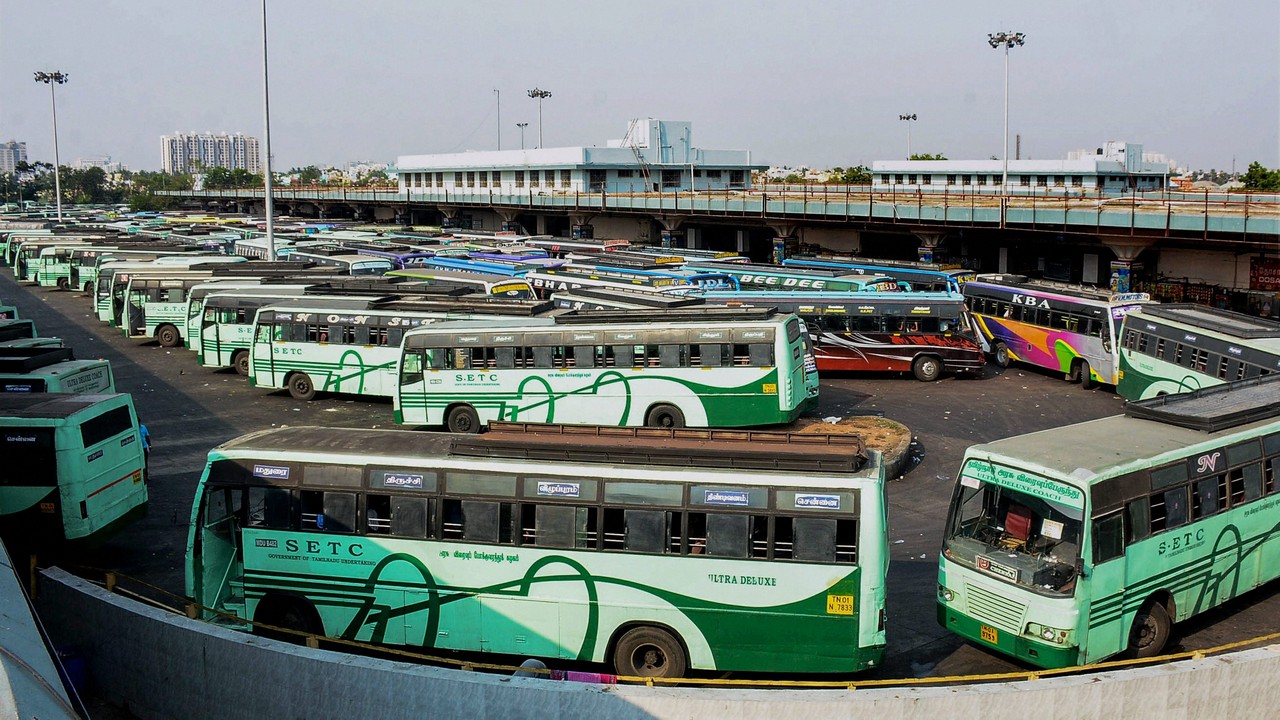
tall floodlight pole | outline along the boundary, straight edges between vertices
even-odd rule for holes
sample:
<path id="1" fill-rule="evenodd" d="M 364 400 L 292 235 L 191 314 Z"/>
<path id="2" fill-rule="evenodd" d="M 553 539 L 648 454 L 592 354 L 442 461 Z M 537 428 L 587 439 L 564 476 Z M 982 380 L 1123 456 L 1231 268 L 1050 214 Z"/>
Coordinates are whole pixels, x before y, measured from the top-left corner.
<path id="1" fill-rule="evenodd" d="M 1008 64 L 1009 50 L 1016 45 L 1023 46 L 1026 36 L 1020 32 L 1013 32 L 1003 31 L 998 33 L 989 34 L 989 43 L 992 48 L 1004 47 L 1004 144 L 1002 182 L 1001 189 L 1002 195 L 1008 195 L 1007 177 L 1008 163 L 1009 110 L 1008 79 Z"/>
<path id="2" fill-rule="evenodd" d="M 273 193 L 270 132 L 268 56 L 267 49 L 267 0 L 262 0 L 263 51 L 264 97 L 264 140 L 265 158 L 264 181 L 266 228 L 269 260 L 275 261 L 277 257 L 274 234 L 273 213 Z"/>
<path id="3" fill-rule="evenodd" d="M 497 121 L 497 150 L 501 151 L 501 130 L 500 107 L 500 90 L 495 88 L 493 91 L 496 97 L 497 111 L 496 109 Z"/>
<path id="4" fill-rule="evenodd" d="M 68 75 L 59 71 L 51 72 L 34 72 L 34 80 L 49 85 L 51 93 L 51 101 L 54 149 L 55 161 L 54 165 L 55 185 L 55 195 L 57 219 L 60 224 L 63 220 L 62 207 L 62 200 L 60 186 L 60 166 L 57 131 L 55 85 L 65 84 L 68 80 Z"/>
<path id="5" fill-rule="evenodd" d="M 528 97 L 538 100 L 538 148 L 543 147 L 542 120 L 542 100 L 551 97 L 553 93 L 537 88 L 528 91 Z"/>
<path id="6" fill-rule="evenodd" d="M 527 122 L 521 122 L 516 125 L 520 129 L 521 135 L 521 149 L 524 150 L 525 148 L 525 138 L 524 131 L 529 123 Z"/>
<path id="7" fill-rule="evenodd" d="M 917 119 L 917 115 L 913 113 L 911 114 L 900 114 L 899 119 L 902 121 L 907 121 L 908 132 L 907 135 L 907 159 L 911 160 L 911 122 Z"/>

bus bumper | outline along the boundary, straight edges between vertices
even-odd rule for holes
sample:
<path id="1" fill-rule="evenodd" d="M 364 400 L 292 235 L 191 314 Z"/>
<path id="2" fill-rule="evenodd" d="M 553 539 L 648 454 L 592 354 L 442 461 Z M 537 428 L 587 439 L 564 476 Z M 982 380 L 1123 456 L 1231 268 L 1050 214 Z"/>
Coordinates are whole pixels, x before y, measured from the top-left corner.
<path id="1" fill-rule="evenodd" d="M 1004 654 L 1015 657 L 1025 662 L 1045 669 L 1071 667 L 1079 664 L 1079 651 L 1077 646 L 1059 646 L 1041 642 L 1007 632 L 1002 629 L 996 631 L 997 637 L 994 643 L 982 637 L 982 623 L 958 612 L 942 603 L 937 603 L 937 621 L 946 629 L 982 647 L 995 649 Z"/>

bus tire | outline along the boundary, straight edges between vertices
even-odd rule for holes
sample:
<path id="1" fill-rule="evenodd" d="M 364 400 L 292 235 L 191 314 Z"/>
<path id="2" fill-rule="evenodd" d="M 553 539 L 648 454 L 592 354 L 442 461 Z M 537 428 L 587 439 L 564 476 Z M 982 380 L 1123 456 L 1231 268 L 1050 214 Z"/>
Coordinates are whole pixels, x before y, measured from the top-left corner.
<path id="1" fill-rule="evenodd" d="M 94 290 L 94 284 L 90 281 L 86 281 L 83 285 L 82 290 L 85 294 L 91 294 Z"/>
<path id="2" fill-rule="evenodd" d="M 314 384 L 311 378 L 306 373 L 298 372 L 289 376 L 287 383 L 287 387 L 290 394 L 295 400 L 304 401 L 309 401 L 315 398 L 316 392 Z"/>
<path id="3" fill-rule="evenodd" d="M 70 284 L 69 278 L 59 278 L 57 281 L 57 286 L 59 289 L 64 291 L 69 290 Z"/>
<path id="4" fill-rule="evenodd" d="M 163 347 L 170 348 L 175 347 L 181 344 L 181 336 L 176 328 L 171 325 L 163 325 L 156 331 L 156 337 L 159 343 Z"/>
<path id="5" fill-rule="evenodd" d="M 302 645 L 306 639 L 296 633 L 311 635 L 323 635 L 323 626 L 313 606 L 302 598 L 274 595 L 270 595 L 260 602 L 255 612 L 254 622 L 273 627 L 269 628 L 254 625 L 254 633 L 275 639 Z M 295 632 L 281 632 L 271 628 L 278 628 Z"/>
<path id="6" fill-rule="evenodd" d="M 1094 388 L 1097 384 L 1094 380 L 1091 373 L 1091 366 L 1087 360 L 1081 359 L 1078 364 L 1077 371 L 1079 374 L 1079 379 L 1082 389 L 1089 390 Z"/>
<path id="7" fill-rule="evenodd" d="M 673 678 L 683 677 L 688 666 L 683 646 L 666 630 L 648 626 L 631 628 L 619 638 L 615 647 L 613 662 L 615 672 L 619 675 L 627 676 Z"/>
<path id="8" fill-rule="evenodd" d="M 232 366 L 240 376 L 248 376 L 250 369 L 250 357 L 248 351 L 242 350 L 235 353 L 232 358 Z"/>
<path id="9" fill-rule="evenodd" d="M 1147 658 L 1159 655 L 1163 650 L 1171 634 L 1171 619 L 1164 605 L 1154 600 L 1150 600 L 1138 611 L 1130 632 L 1129 651 L 1136 658 Z"/>
<path id="10" fill-rule="evenodd" d="M 940 377 L 943 368 L 941 360 L 935 356 L 923 355 L 916 358 L 912 364 L 912 372 L 916 379 L 923 382 L 931 382 L 935 381 Z"/>
<path id="11" fill-rule="evenodd" d="M 993 347 L 992 355 L 994 364 L 1001 368 L 1008 368 L 1010 361 L 1009 351 L 1006 344 L 1002 342 L 996 342 Z"/>
<path id="12" fill-rule="evenodd" d="M 662 428 L 685 428 L 685 419 L 682 412 L 677 408 L 671 405 L 661 404 L 650 409 L 646 416 L 646 426 Z"/>
<path id="13" fill-rule="evenodd" d="M 449 410 L 446 417 L 446 427 L 450 432 L 459 433 L 476 433 L 480 431 L 481 425 L 478 415 L 475 409 L 468 405 L 458 405 Z"/>

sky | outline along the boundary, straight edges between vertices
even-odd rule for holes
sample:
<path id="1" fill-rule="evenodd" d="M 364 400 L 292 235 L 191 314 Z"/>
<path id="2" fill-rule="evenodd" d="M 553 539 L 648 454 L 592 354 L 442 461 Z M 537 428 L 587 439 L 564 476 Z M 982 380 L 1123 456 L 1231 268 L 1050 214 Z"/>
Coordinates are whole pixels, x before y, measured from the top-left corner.
<path id="1" fill-rule="evenodd" d="M 481 0 L 266 0 L 273 169 L 363 161 L 394 162 L 397 156 L 498 149 L 519 149 L 523 121 L 526 147 L 538 145 L 538 104 L 526 92 L 537 87 L 553 93 L 542 104 L 541 130 L 545 147 L 601 145 L 624 136 L 630 119 L 644 117 L 691 121 L 695 148 L 751 150 L 753 161 L 777 166 L 844 167 L 906 157 L 909 137 L 912 153 L 940 153 L 951 159 L 983 159 L 1002 154 L 1005 55 L 987 44 L 989 32 L 1023 32 L 1027 43 L 1008 52 L 1010 139 L 1019 134 L 1022 158 L 1053 159 L 1112 140 L 1139 143 L 1189 169 L 1245 170 L 1251 161 L 1280 168 L 1280 3 L 1275 0 L 1078 0 L 1074 2 L 901 0 L 652 0 L 633 2 Z M 160 136 L 180 131 L 264 134 L 262 0 L 0 0 L 0 140 L 27 141 L 29 159 L 53 161 L 49 86 L 33 81 L 33 72 L 61 70 L 70 80 L 56 89 L 60 159 L 65 163 L 108 156 L 134 170 L 160 169 Z"/>

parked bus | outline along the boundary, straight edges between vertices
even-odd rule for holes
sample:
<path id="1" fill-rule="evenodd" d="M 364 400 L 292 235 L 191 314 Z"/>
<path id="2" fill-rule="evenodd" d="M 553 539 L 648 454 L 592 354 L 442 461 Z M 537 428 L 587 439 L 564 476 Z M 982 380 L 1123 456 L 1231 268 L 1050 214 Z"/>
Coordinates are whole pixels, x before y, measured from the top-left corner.
<path id="1" fill-rule="evenodd" d="M 109 262 L 99 267 L 94 294 L 94 304 L 98 319 L 115 327 L 119 326 L 123 312 L 125 292 L 129 279 L 135 275 L 186 272 L 190 274 L 205 273 L 212 277 L 214 267 L 221 264 L 246 261 L 244 257 L 221 256 L 162 256 L 147 262 Z"/>
<path id="2" fill-rule="evenodd" d="M 349 249 L 338 247 L 310 247 L 295 251 L 288 256 L 289 260 L 313 263 L 320 266 L 331 266 L 340 268 L 342 274 L 356 276 L 381 275 L 395 269 L 391 260 L 359 254 Z"/>
<path id="3" fill-rule="evenodd" d="M 225 615 L 317 635 L 411 647 L 599 663 L 624 676 L 682 677 L 690 670 L 845 674 L 880 666 L 885 648 L 885 578 L 889 561 L 883 459 L 855 436 L 503 424 L 480 436 L 306 427 L 272 429 L 243 436 L 213 449 L 195 496 L 188 544 L 186 594 L 202 606 L 209 621 L 227 623 Z"/>
<path id="4" fill-rule="evenodd" d="M 109 359 L 76 360 L 71 348 L 34 346 L 29 345 L 21 347 L 6 347 L 0 354 L 0 393 L 115 393 L 114 379 Z"/>
<path id="5" fill-rule="evenodd" d="M 863 274 L 884 275 L 910 284 L 911 290 L 919 292 L 962 292 L 963 285 L 976 277 L 976 271 L 955 265 L 849 257 L 825 256 L 788 258 L 783 261 L 783 265 L 789 267 L 810 267 L 851 270 Z"/>
<path id="6" fill-rule="evenodd" d="M 781 311 L 795 313 L 805 322 L 812 341 L 818 372 L 839 371 L 849 372 L 878 371 L 910 372 L 922 382 L 934 382 L 945 372 L 979 373 L 985 364 L 984 352 L 969 322 L 964 297 L 956 293 L 891 292 L 887 293 L 833 293 L 786 291 L 758 291 L 754 292 L 707 292 L 700 295 L 707 303 L 743 307 L 775 307 Z"/>
<path id="7" fill-rule="evenodd" d="M 819 268 L 804 268 L 756 265 L 731 262 L 717 262 L 699 261 L 684 264 L 686 270 L 698 273 L 718 273 L 734 277 L 743 290 L 800 290 L 834 292 L 891 292 L 911 289 L 903 283 L 885 275 L 859 274 L 853 271 Z"/>
<path id="8" fill-rule="evenodd" d="M 701 272 L 691 269 L 684 269 L 680 263 L 665 264 L 650 258 L 624 258 L 620 252 L 610 254 L 591 261 L 579 261 L 559 268 L 559 273 L 582 275 L 596 279 L 619 280 L 629 282 L 637 280 L 649 287 L 659 287 L 658 283 L 665 281 L 678 285 L 690 285 L 699 290 L 738 290 L 741 286 L 736 276 L 720 272 Z"/>
<path id="9" fill-rule="evenodd" d="M 0 487 L 0 523 L 6 540 L 37 551 L 64 540 L 97 544 L 145 513 L 148 496 L 144 479 L 145 459 L 139 434 L 137 417 L 129 394 L 26 394 L 2 393 L 0 399 L 0 457 L 4 458 L 5 472 Z"/>
<path id="10" fill-rule="evenodd" d="M 531 284 L 526 279 L 497 275 L 416 266 L 389 272 L 388 276 L 429 283 L 442 283 L 472 287 L 476 292 L 496 297 L 515 300 L 533 300 L 537 297 Z"/>
<path id="11" fill-rule="evenodd" d="M 410 328 L 452 317 L 463 318 L 475 313 L 488 314 L 503 312 L 530 315 L 552 309 L 550 304 L 502 300 L 484 304 L 474 300 L 468 306 L 458 302 L 433 303 L 419 302 L 398 302 L 393 298 L 301 299 L 264 307 L 255 315 L 249 377 L 251 387 L 287 389 L 295 400 L 311 400 L 318 391 L 389 397 L 395 394 L 401 339 Z"/>
<path id="12" fill-rule="evenodd" d="M 1091 664 L 1124 651 L 1142 658 L 1160 655 L 1170 636 L 1171 624 L 1198 615 L 1280 575 L 1275 513 L 1280 465 L 1280 384 L 1275 377 L 1242 381 L 1128 404 L 1125 414 L 973 446 L 966 453 L 951 504 L 939 562 L 938 619 L 945 628 L 982 646 L 1046 668 Z"/>
<path id="13" fill-rule="evenodd" d="M 547 252 L 549 257 L 558 258 L 563 258 L 569 253 L 603 253 L 630 248 L 630 242 L 623 239 L 593 239 L 585 238 L 573 239 L 549 236 L 528 236 L 521 239 L 520 244 L 541 249 Z"/>
<path id="14" fill-rule="evenodd" d="M 547 268 L 526 273 L 524 278 L 541 297 L 549 297 L 556 293 L 579 290 L 585 288 L 596 288 L 620 290 L 634 290 L 669 293 L 692 292 L 699 287 L 683 278 L 638 275 L 619 273 L 596 273 L 584 268 L 569 265 L 557 268 Z"/>
<path id="15" fill-rule="evenodd" d="M 420 247 L 383 243 L 371 243 L 367 242 L 355 243 L 343 243 L 344 248 L 363 255 L 390 260 L 395 270 L 418 265 L 434 257 L 434 252 Z"/>
<path id="16" fill-rule="evenodd" d="M 789 423 L 817 403 L 818 381 L 800 319 L 766 309 L 695 308 L 665 312 L 658 318 L 650 311 L 558 314 L 552 326 L 531 326 L 523 321 L 493 328 L 456 327 L 450 322 L 406 332 L 394 404 L 396 423 L 414 425 L 443 425 L 453 432 L 475 432 L 493 420 L 669 427 L 730 427 Z"/>
<path id="17" fill-rule="evenodd" d="M 18 319 L 18 310 L 16 306 L 6 304 L 0 299 L 0 320 L 13 320 Z"/>
<path id="18" fill-rule="evenodd" d="M 34 321 L 26 319 L 15 319 L 11 320 L 0 320 L 0 348 L 51 347 L 62 347 L 62 342 L 60 338 L 38 336 Z"/>
<path id="19" fill-rule="evenodd" d="M 1160 395 L 1185 392 L 1222 383 L 1280 372 L 1280 322 L 1194 304 L 1152 304 L 1135 309 L 1126 315 L 1122 327 L 1119 376 L 1116 392 L 1128 400 L 1146 399 Z"/>
<path id="20" fill-rule="evenodd" d="M 1147 293 L 1112 293 L 1106 289 L 1033 280 L 1020 275 L 997 274 L 980 276 L 964 285 L 964 294 L 977 329 L 996 365 L 1006 367 L 1013 360 L 1064 373 L 1067 380 L 1080 383 L 1086 390 L 1100 383 L 1114 386 L 1118 380 L 1119 356 L 1114 347 L 1124 315 L 1152 301 Z"/>
<path id="21" fill-rule="evenodd" d="M 619 289 L 592 287 L 584 287 L 579 289 L 556 292 L 550 298 L 557 308 L 577 310 L 640 310 L 647 309 L 658 311 L 707 304 L 703 298 L 628 289 Z M 663 317 L 659 313 L 656 318 Z"/>

